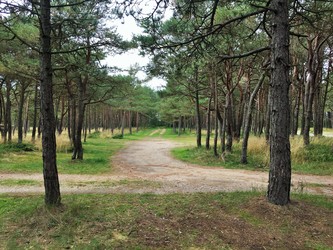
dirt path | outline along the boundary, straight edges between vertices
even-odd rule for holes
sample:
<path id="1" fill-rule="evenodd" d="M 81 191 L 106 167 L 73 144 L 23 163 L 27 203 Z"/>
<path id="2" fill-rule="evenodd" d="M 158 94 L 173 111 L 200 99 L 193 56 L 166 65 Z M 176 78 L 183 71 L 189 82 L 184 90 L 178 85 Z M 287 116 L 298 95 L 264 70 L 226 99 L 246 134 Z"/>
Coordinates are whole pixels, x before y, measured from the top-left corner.
<path id="1" fill-rule="evenodd" d="M 186 163 L 173 159 L 170 154 L 170 150 L 175 147 L 181 145 L 171 141 L 159 139 L 145 139 L 147 140 L 133 141 L 129 142 L 126 148 L 119 152 L 113 159 L 113 165 L 116 169 L 112 174 L 100 176 L 92 175 L 64 175 L 60 174 L 61 190 L 62 193 L 111 193 L 122 192 L 141 193 L 145 192 L 160 193 L 183 192 L 201 192 L 228 191 L 261 189 L 265 190 L 267 187 L 268 173 L 255 171 L 222 169 L 223 168 L 204 167 Z M 324 176 L 302 175 L 293 174 L 292 179 L 293 187 L 293 191 L 300 191 L 333 196 L 333 176 Z M 36 174 L 29 175 L 23 174 L 0 174 L 0 181 L 6 179 L 25 179 L 39 181 L 41 185 L 23 186 L 0 186 L 0 193 L 42 193 L 44 190 L 42 184 L 42 174 Z"/>

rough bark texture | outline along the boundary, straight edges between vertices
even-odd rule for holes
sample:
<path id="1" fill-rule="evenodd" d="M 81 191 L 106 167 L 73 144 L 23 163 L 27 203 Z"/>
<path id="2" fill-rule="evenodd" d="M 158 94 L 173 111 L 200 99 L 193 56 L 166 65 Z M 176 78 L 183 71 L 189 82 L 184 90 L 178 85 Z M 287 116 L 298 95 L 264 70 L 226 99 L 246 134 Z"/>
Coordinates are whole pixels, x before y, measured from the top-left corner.
<path id="1" fill-rule="evenodd" d="M 40 55 L 41 65 L 41 104 L 42 126 L 43 167 L 43 171 L 45 192 L 45 203 L 48 205 L 59 205 L 61 201 L 59 182 L 56 161 L 56 149 L 55 126 L 54 109 L 53 104 L 52 75 L 51 52 L 51 39 L 50 35 L 51 33 L 50 10 L 50 0 L 40 0 L 40 21 L 41 51 Z"/>
<path id="2" fill-rule="evenodd" d="M 290 82 L 289 77 L 289 35 L 288 12 L 288 0 L 272 0 L 270 8 L 274 10 L 272 13 L 272 33 L 271 56 L 271 116 L 270 139 L 270 170 L 269 175 L 268 198 L 269 202 L 278 205 L 287 205 L 290 201 L 291 169 L 289 134 L 290 130 L 289 89 Z"/>

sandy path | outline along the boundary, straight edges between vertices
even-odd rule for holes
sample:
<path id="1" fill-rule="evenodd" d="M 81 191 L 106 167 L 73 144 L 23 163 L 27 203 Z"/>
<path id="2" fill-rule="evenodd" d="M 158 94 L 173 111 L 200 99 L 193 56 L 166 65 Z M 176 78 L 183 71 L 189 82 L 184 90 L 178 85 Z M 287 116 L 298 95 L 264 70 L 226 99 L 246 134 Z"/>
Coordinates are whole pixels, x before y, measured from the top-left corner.
<path id="1" fill-rule="evenodd" d="M 268 173 L 256 171 L 224 169 L 213 167 L 204 167 L 186 163 L 173 159 L 170 154 L 170 150 L 178 145 L 177 143 L 159 139 L 152 139 L 150 140 L 136 141 L 123 150 L 114 158 L 114 162 L 117 167 L 117 172 L 124 174 L 130 177 L 150 180 L 161 181 L 164 185 L 158 192 L 198 192 L 221 191 L 251 190 L 254 189 L 267 189 Z M 302 190 L 307 192 L 333 195 L 333 176 L 325 176 L 303 175 L 293 174 L 292 179 L 293 189 L 298 191 Z"/>
<path id="2" fill-rule="evenodd" d="M 111 193 L 122 192 L 141 193 L 145 192 L 160 193 L 183 192 L 199 192 L 228 191 L 261 189 L 265 190 L 267 187 L 268 173 L 255 171 L 226 169 L 209 167 L 204 167 L 186 163 L 173 159 L 170 154 L 170 150 L 175 147 L 181 145 L 171 141 L 159 139 L 147 139 L 128 143 L 126 148 L 120 151 L 113 159 L 113 165 L 116 169 L 112 174 L 100 176 L 96 175 L 66 175 L 60 174 L 61 193 Z M 294 191 L 301 191 L 320 194 L 333 195 L 333 176 L 294 175 L 292 176 L 293 188 Z M 26 179 L 40 181 L 40 185 L 30 186 L 0 186 L 0 193 L 40 193 L 44 192 L 41 174 L 0 174 L 0 180 L 7 179 Z"/>

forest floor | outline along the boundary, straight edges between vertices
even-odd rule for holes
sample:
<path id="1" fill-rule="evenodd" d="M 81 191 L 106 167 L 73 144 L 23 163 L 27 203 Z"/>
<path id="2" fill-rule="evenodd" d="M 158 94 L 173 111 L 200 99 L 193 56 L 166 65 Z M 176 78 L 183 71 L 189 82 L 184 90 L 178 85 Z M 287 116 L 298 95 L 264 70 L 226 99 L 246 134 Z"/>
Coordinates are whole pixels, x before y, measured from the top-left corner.
<path id="1" fill-rule="evenodd" d="M 268 173 L 257 171 L 228 169 L 213 167 L 205 167 L 187 163 L 174 159 L 171 155 L 170 150 L 176 147 L 184 145 L 174 141 L 162 139 L 157 137 L 152 138 L 148 138 L 141 140 L 128 142 L 125 148 L 119 151 L 112 159 L 113 172 L 102 175 L 85 175 L 59 174 L 62 193 L 153 193 L 157 194 L 174 193 L 215 192 L 221 191 L 226 192 L 255 190 L 259 191 L 266 190 L 268 183 Z M 19 194 L 26 193 L 44 193 L 42 174 L 0 173 L 0 193 L 13 193 Z M 333 196 L 333 176 L 321 176 L 292 174 L 292 191 Z M 18 180 L 27 181 L 27 185 L 1 185 L 1 183 L 12 180 L 13 182 Z M 162 134 L 166 131 L 160 130 L 156 130 L 152 134 Z"/>

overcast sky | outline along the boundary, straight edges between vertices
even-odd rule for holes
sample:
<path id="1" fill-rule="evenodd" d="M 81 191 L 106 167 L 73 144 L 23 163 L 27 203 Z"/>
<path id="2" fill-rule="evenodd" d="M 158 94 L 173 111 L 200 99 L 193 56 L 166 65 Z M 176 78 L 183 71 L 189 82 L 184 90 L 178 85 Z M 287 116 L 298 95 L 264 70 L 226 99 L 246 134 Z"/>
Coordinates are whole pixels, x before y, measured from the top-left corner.
<path id="1" fill-rule="evenodd" d="M 149 63 L 149 58 L 138 55 L 138 50 L 132 50 L 128 52 L 121 55 L 109 56 L 101 63 L 106 63 L 109 67 L 115 66 L 127 70 L 133 65 L 138 64 L 141 66 L 145 66 Z M 113 23 L 117 28 L 118 33 L 123 36 L 123 38 L 127 40 L 131 40 L 132 36 L 136 34 L 140 34 L 143 30 L 137 26 L 135 21 L 133 17 L 129 16 L 124 18 L 124 22 L 119 21 Z M 158 89 L 162 88 L 166 84 L 164 80 L 155 78 L 144 84 L 149 86 L 154 89 Z M 146 78 L 146 74 L 142 71 L 138 73 L 137 77 L 142 80 Z"/>

